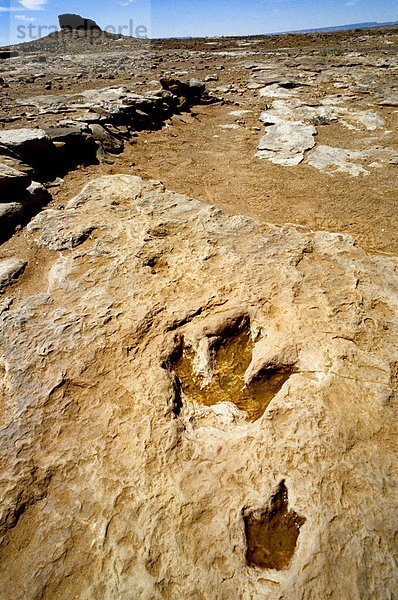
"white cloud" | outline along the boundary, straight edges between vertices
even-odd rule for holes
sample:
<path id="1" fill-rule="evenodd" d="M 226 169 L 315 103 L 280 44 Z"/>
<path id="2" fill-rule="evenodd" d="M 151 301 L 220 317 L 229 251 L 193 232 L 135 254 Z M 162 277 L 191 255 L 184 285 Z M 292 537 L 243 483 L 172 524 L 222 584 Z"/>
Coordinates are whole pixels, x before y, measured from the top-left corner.
<path id="1" fill-rule="evenodd" d="M 10 12 L 14 12 L 23 10 L 22 7 L 0 7 L 0 12 L 5 12 L 9 13 Z"/>
<path id="2" fill-rule="evenodd" d="M 27 17 L 27 16 L 23 14 L 21 15 L 16 15 L 15 18 L 20 21 L 26 23 L 32 23 L 36 21 L 37 20 L 33 17 Z"/>
<path id="3" fill-rule="evenodd" d="M 122 0 L 124 1 L 120 1 L 119 4 L 120 6 L 125 7 L 131 6 L 135 1 L 136 0 Z"/>
<path id="4" fill-rule="evenodd" d="M 42 10 L 44 6 L 47 2 L 47 0 L 18 0 L 21 5 L 25 8 L 31 10 Z"/>

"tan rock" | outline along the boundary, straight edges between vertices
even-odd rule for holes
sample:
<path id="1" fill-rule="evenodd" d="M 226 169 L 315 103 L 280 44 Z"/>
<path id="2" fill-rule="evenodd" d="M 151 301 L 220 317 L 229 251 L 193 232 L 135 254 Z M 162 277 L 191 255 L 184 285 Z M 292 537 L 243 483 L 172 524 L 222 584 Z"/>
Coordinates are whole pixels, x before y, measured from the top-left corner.
<path id="1" fill-rule="evenodd" d="M 0 260 L 0 294 L 4 291 L 6 287 L 14 283 L 23 272 L 27 264 L 25 260 L 14 258 L 6 259 Z"/>
<path id="2" fill-rule="evenodd" d="M 165 190 L 161 184 L 121 174 L 91 182 L 64 211 L 45 210 L 30 224 L 31 235 L 53 259 L 46 290 L 32 296 L 22 279 L 18 286 L 18 298 L 0 314 L 1 496 L 0 597 L 5 600 L 28 598 L 59 599 L 216 598 L 220 599 L 391 598 L 398 594 L 395 562 L 397 499 L 397 280 L 395 259 L 366 254 L 346 235 L 323 233 L 302 234 L 293 228 L 264 225 L 243 217 L 223 215 L 218 209 Z"/>

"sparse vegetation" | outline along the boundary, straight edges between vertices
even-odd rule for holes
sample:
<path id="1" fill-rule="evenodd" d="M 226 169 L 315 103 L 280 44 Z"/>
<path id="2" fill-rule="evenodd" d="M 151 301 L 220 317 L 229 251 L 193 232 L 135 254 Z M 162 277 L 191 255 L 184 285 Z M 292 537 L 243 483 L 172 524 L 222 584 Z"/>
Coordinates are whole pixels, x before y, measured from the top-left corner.
<path id="1" fill-rule="evenodd" d="M 345 50 L 342 48 L 325 48 L 320 51 L 320 56 L 342 56 L 345 54 Z"/>
<path id="2" fill-rule="evenodd" d="M 315 126 L 325 125 L 329 125 L 332 121 L 331 119 L 325 116 L 315 116 L 310 119 L 310 123 Z"/>

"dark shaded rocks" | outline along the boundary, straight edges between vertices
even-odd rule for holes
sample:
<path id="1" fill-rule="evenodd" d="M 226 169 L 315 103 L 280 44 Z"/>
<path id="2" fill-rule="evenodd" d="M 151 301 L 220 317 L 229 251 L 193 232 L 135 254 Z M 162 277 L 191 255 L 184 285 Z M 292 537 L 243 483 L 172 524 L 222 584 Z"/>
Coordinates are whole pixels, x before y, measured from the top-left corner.
<path id="1" fill-rule="evenodd" d="M 124 143 L 114 135 L 111 133 L 106 128 L 99 124 L 94 123 L 94 124 L 89 125 L 90 132 L 94 139 L 103 151 L 103 152 L 107 153 L 118 154 L 122 152 L 124 148 Z"/>
<path id="2" fill-rule="evenodd" d="M 8 59 L 19 56 L 19 54 L 17 51 L 13 50 L 4 50 L 0 51 L 0 60 Z"/>
<path id="3" fill-rule="evenodd" d="M 0 202 L 0 243 L 9 238 L 14 233 L 16 226 L 25 224 L 46 204 L 51 200 L 51 195 L 41 183 L 33 182 L 23 194 L 15 196 L 16 201 L 4 202 Z"/>
<path id="4" fill-rule="evenodd" d="M 4 164 L 0 164 L 0 193 L 6 196 L 14 193 L 18 193 L 24 190 L 30 183 L 30 177 L 26 173 L 22 172 Z"/>
<path id="5" fill-rule="evenodd" d="M 26 174 L 32 179 L 34 172 L 34 168 L 15 157 L 6 155 L 0 155 L 0 163 L 6 166 Z"/>
<path id="6" fill-rule="evenodd" d="M 51 196 L 45 187 L 41 183 L 33 181 L 27 189 L 26 192 L 26 201 L 25 205 L 30 209 L 42 206 L 51 200 Z"/>
<path id="7" fill-rule="evenodd" d="M 32 62 L 35 63 L 43 64 L 47 62 L 47 56 L 45 55 L 40 55 L 38 56 L 33 56 L 31 59 Z"/>
<path id="8" fill-rule="evenodd" d="M 84 123 L 79 126 L 64 126 L 51 128 L 45 131 L 56 149 L 52 161 L 52 173 L 57 174 L 63 174 L 72 168 L 79 164 L 88 164 L 94 162 L 97 149 L 97 144 Z"/>
<path id="9" fill-rule="evenodd" d="M 22 203 L 18 202 L 10 202 L 8 203 L 0 203 L 0 242 L 4 241 L 13 231 L 16 225 L 22 222 L 24 215 L 24 207 Z"/>
<path id="10" fill-rule="evenodd" d="M 101 31 L 101 29 L 98 25 L 94 20 L 82 17 L 78 14 L 74 14 L 66 13 L 67 14 L 62 14 L 58 17 L 61 30 L 69 30 L 92 31 Z"/>
<path id="11" fill-rule="evenodd" d="M 40 129 L 21 128 L 19 129 L 8 130 L 0 132 L 0 149 L 2 153 L 17 157 L 22 160 L 39 169 L 43 168 L 43 161 L 50 160 L 54 150 L 54 146 L 44 130 Z"/>
<path id="12" fill-rule="evenodd" d="M 208 93 L 206 89 L 205 83 L 199 80 L 192 79 L 188 82 L 183 82 L 177 79 L 169 78 L 162 78 L 160 81 L 162 88 L 178 98 L 178 108 L 182 110 L 188 109 L 195 104 L 211 104 L 220 100 Z"/>
<path id="13" fill-rule="evenodd" d="M 14 231 L 16 226 L 25 222 L 38 210 L 51 199 L 51 196 L 45 187 L 39 182 L 32 181 L 32 173 L 35 171 L 20 161 L 16 158 L 3 156 L 0 165 L 0 243 L 9 237 Z M 13 139 L 11 134 L 7 140 L 30 140 L 29 136 L 18 134 Z M 19 145 L 15 143 L 15 147 L 11 145 L 13 151 L 20 151 L 21 149 Z M 13 167 L 12 164 L 16 166 L 20 165 L 25 171 Z M 36 159 L 40 162 L 41 156 L 39 152 Z M 44 137 L 40 133 L 40 139 L 49 139 Z M 3 142 L 7 132 L 3 132 Z M 10 159 L 9 164 L 2 162 Z M 22 148 L 25 148 L 22 142 Z"/>

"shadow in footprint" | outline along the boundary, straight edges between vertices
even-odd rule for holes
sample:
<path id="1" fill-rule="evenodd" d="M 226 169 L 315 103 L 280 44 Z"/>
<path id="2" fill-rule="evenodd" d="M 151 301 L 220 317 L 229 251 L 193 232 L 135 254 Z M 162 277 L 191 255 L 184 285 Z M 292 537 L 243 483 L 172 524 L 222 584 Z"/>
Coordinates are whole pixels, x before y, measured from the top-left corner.
<path id="1" fill-rule="evenodd" d="M 250 333 L 250 327 L 247 321 L 243 321 L 234 329 L 229 329 L 215 339 L 211 349 L 214 364 L 212 377 L 210 382 L 205 381 L 194 369 L 194 352 L 182 343 L 178 353 L 173 359 L 171 367 L 177 378 L 177 388 L 185 394 L 190 400 L 206 406 L 211 406 L 223 402 L 231 402 L 241 410 L 247 413 L 247 418 L 253 422 L 260 418 L 273 398 L 293 372 L 292 366 L 286 366 L 264 369 L 247 385 L 244 381 L 244 375 L 252 359 L 253 344 Z"/>
<path id="2" fill-rule="evenodd" d="M 246 558 L 248 565 L 263 568 L 281 570 L 289 565 L 294 554 L 300 530 L 306 519 L 295 512 L 288 510 L 288 492 L 284 481 L 282 481 L 276 494 L 272 497 L 270 508 L 262 512 L 253 512 L 243 516 L 244 520 L 247 545 Z"/>

